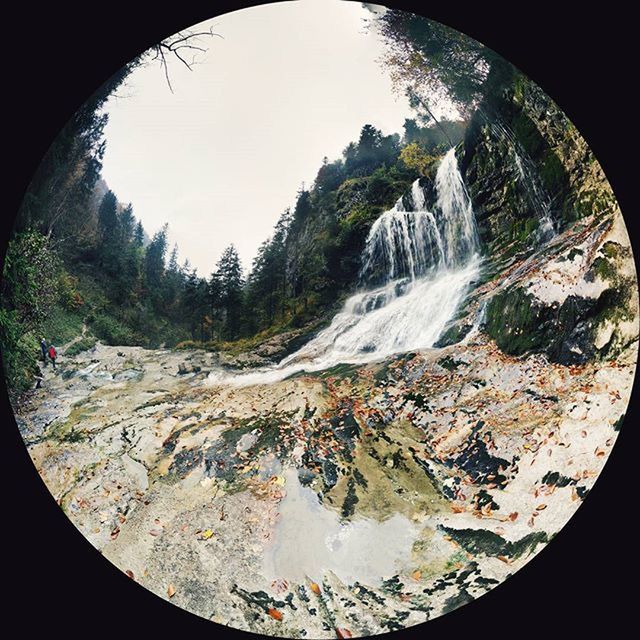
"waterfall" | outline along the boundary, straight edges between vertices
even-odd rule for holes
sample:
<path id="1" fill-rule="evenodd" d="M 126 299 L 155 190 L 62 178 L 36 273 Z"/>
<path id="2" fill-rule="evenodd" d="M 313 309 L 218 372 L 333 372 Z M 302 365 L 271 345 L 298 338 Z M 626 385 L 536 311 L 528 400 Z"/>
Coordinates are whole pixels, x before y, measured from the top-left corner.
<path id="1" fill-rule="evenodd" d="M 538 214 L 539 220 L 539 225 L 537 233 L 539 242 L 545 242 L 557 234 L 556 227 L 551 213 L 552 205 L 552 200 L 542 185 L 537 171 L 531 159 L 524 149 L 521 143 L 509 129 L 496 120 L 490 123 L 490 127 L 496 135 L 505 139 L 510 146 L 514 160 L 514 165 L 518 173 L 518 178 L 523 186 L 531 204 Z"/>
<path id="2" fill-rule="evenodd" d="M 402 197 L 373 223 L 366 240 L 359 277 L 360 289 L 346 301 L 344 307 L 333 319 L 331 324 L 299 350 L 272 367 L 232 376 L 217 372 L 210 375 L 210 383 L 222 381 L 240 386 L 275 381 L 301 371 L 317 371 L 342 363 L 361 363 L 377 360 L 393 354 L 430 347 L 435 343 L 463 300 L 470 284 L 479 272 L 478 236 L 471 202 L 458 167 L 454 149 L 450 149 L 440 162 L 435 179 L 436 201 L 432 211 L 427 208 L 425 193 L 418 179 L 412 185 L 412 210 L 406 210 Z"/>
<path id="3" fill-rule="evenodd" d="M 425 194 L 417 179 L 412 186 L 413 211 L 406 211 L 401 197 L 392 210 L 381 215 L 372 226 L 366 242 L 360 276 L 360 282 L 370 282 L 382 279 L 387 283 L 404 277 L 413 281 L 435 271 L 460 266 L 477 250 L 477 233 L 470 199 L 457 166 L 455 150 L 451 149 L 444 157 L 439 166 L 435 181 L 437 200 L 434 212 L 427 210 Z"/>

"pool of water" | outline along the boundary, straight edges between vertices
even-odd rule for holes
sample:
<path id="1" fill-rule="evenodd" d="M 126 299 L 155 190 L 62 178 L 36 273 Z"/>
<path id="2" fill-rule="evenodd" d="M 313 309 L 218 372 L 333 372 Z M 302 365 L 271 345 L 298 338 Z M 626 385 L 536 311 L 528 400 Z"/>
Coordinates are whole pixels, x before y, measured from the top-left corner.
<path id="1" fill-rule="evenodd" d="M 279 506 L 280 513 L 275 529 L 273 542 L 265 551 L 263 572 L 270 579 L 282 579 L 290 581 L 303 581 L 307 578 L 319 583 L 328 571 L 332 572 L 348 585 L 357 581 L 373 586 L 403 570 L 410 569 L 412 546 L 419 533 L 419 527 L 402 515 L 396 514 L 382 522 L 364 518 L 356 518 L 350 521 L 343 520 L 338 513 L 324 506 L 314 491 L 300 484 L 296 470 L 290 467 L 283 471 L 286 493 Z"/>

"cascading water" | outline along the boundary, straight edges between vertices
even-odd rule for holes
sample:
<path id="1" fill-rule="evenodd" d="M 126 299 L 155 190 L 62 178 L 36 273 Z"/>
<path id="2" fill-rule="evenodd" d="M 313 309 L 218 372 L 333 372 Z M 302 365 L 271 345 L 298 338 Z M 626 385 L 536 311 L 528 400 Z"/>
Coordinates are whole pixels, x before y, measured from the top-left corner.
<path id="1" fill-rule="evenodd" d="M 552 206 L 552 201 L 542 185 L 536 168 L 520 142 L 512 132 L 498 121 L 493 121 L 489 123 L 494 133 L 508 142 L 510 146 L 519 178 L 534 209 L 538 212 L 540 223 L 538 229 L 538 237 L 541 242 L 545 242 L 555 236 L 557 232 L 551 212 Z"/>
<path id="2" fill-rule="evenodd" d="M 224 382 L 240 386 L 277 381 L 298 372 L 323 370 L 340 363 L 361 363 L 377 360 L 395 353 L 430 347 L 434 344 L 457 309 L 479 269 L 478 238 L 471 202 L 458 167 L 455 150 L 451 149 L 443 158 L 438 168 L 435 181 L 436 200 L 434 211 L 427 210 L 425 194 L 417 179 L 412 186 L 412 210 L 408 211 L 401 198 L 392 209 L 382 214 L 371 227 L 365 246 L 359 279 L 361 290 L 349 298 L 329 326 L 299 350 L 272 367 L 234 375 L 217 372 L 210 374 L 209 383 Z"/>

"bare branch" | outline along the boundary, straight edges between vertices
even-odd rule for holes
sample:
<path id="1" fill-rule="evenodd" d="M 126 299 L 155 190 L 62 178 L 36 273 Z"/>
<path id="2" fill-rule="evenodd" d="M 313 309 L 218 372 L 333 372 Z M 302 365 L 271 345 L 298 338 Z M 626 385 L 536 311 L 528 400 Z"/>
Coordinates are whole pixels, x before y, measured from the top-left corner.
<path id="1" fill-rule="evenodd" d="M 216 36 L 222 38 L 223 36 L 214 32 L 212 27 L 207 31 L 194 32 L 189 30 L 180 32 L 174 36 L 166 39 L 152 47 L 149 51 L 151 61 L 159 60 L 165 76 L 169 89 L 173 94 L 173 88 L 170 80 L 169 67 L 169 61 L 173 56 L 188 69 L 193 71 L 192 67 L 199 62 L 196 60 L 197 53 L 194 54 L 191 60 L 186 59 L 180 50 L 187 49 L 197 52 L 206 53 L 207 48 L 200 45 L 200 39 L 204 37 L 211 37 Z"/>

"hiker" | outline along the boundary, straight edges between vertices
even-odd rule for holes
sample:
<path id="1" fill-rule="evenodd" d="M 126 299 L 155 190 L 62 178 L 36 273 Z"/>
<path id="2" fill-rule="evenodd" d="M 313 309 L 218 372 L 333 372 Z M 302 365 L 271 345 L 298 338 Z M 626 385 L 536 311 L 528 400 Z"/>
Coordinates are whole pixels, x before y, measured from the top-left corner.
<path id="1" fill-rule="evenodd" d="M 44 379 L 42 371 L 39 366 L 36 365 L 36 369 L 37 371 L 35 375 L 34 374 L 35 384 L 34 389 L 40 389 L 43 381 Z"/>
<path id="2" fill-rule="evenodd" d="M 52 344 L 51 344 L 48 349 L 48 355 L 52 362 L 55 371 L 56 365 L 57 352 L 55 348 Z"/>
<path id="3" fill-rule="evenodd" d="M 48 349 L 46 341 L 44 338 L 41 338 L 40 344 L 42 353 L 42 357 L 43 361 L 46 365 Z"/>

